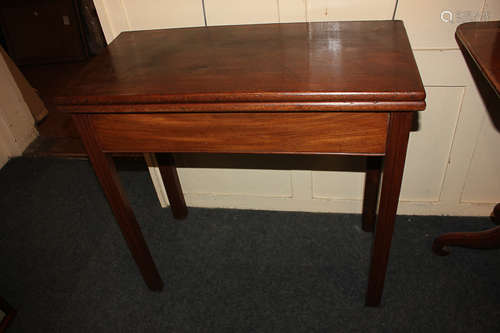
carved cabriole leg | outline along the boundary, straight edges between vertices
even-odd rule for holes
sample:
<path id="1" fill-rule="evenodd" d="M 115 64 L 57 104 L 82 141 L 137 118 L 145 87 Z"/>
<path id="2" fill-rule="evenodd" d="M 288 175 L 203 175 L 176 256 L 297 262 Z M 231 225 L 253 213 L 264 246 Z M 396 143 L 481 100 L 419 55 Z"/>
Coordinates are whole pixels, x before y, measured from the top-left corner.
<path id="1" fill-rule="evenodd" d="M 500 248 L 500 226 L 483 231 L 477 232 L 455 232 L 444 234 L 434 240 L 432 248 L 435 254 L 443 256 L 450 253 L 443 247 L 447 246 L 456 246 L 481 249 L 491 249 Z"/>
<path id="2" fill-rule="evenodd" d="M 166 190 L 168 198 L 170 203 L 171 209 L 173 216 L 177 219 L 183 219 L 187 216 L 188 212 L 183 194 L 181 185 L 178 176 L 173 155 L 171 154 L 158 154 L 157 157 L 159 163 L 159 167 Z"/>
<path id="3" fill-rule="evenodd" d="M 111 156 L 101 151 L 88 115 L 82 114 L 73 116 L 74 121 L 87 151 L 95 172 L 109 203 L 126 242 L 147 286 L 152 290 L 159 291 L 163 289 L 163 283 L 151 255 L 139 226 L 119 180 L 115 166 Z"/>
<path id="4" fill-rule="evenodd" d="M 375 230 L 375 237 L 372 252 L 368 285 L 365 302 L 367 306 L 376 306 L 380 304 L 388 262 L 392 237 L 399 198 L 410 129 L 413 115 L 411 112 L 393 112 L 390 116 L 389 126 L 382 180 L 382 186 L 380 196 L 378 219 Z"/>
<path id="5" fill-rule="evenodd" d="M 478 232 L 455 232 L 443 234 L 435 239 L 432 248 L 433 252 L 437 255 L 444 256 L 450 253 L 448 250 L 444 249 L 445 246 L 457 246 L 469 248 L 484 249 L 493 249 L 500 248 L 500 227 L 496 227 L 490 229 Z M 490 217 L 493 222 L 499 223 L 500 213 L 500 204 L 497 204 L 492 212 Z"/>
<path id="6" fill-rule="evenodd" d="M 364 197 L 363 201 L 362 220 L 362 229 L 367 232 L 373 232 L 375 228 L 376 217 L 378 200 L 381 172 L 381 157 L 367 157 L 367 162 L 366 160 L 367 167 L 365 179 Z"/>

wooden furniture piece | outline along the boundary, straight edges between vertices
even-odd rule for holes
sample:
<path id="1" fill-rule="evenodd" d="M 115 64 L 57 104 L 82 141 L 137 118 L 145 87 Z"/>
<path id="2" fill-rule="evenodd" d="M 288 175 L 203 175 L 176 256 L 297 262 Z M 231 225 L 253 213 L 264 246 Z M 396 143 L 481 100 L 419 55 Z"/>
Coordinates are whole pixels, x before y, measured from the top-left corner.
<path id="1" fill-rule="evenodd" d="M 480 90 L 490 113 L 499 112 L 500 90 L 500 21 L 493 22 L 476 22 L 463 24 L 458 27 L 456 33 L 456 39 L 477 84 Z M 446 255 L 450 252 L 443 247 L 448 246 L 458 246 L 474 248 L 500 248 L 500 226 L 485 231 L 477 232 L 462 232 L 448 233 L 440 236 L 435 239 L 433 245 L 433 251 L 439 255 Z M 500 223 L 500 202 L 495 207 L 491 215 L 492 220 L 497 223 Z"/>
<path id="2" fill-rule="evenodd" d="M 87 45 L 81 22 L 78 1 L 74 0 L 3 0 L 0 4 L 0 22 L 7 44 L 8 52 L 17 65 L 85 60 L 88 55 Z"/>
<path id="3" fill-rule="evenodd" d="M 0 311 L 3 312 L 4 316 L 0 318 L 0 333 L 1 333 L 5 332 L 7 328 L 15 317 L 17 312 L 0 296 Z"/>
<path id="4" fill-rule="evenodd" d="M 96 57 L 55 101 L 60 110 L 72 113 L 95 170 L 129 247 L 147 285 L 153 290 L 162 290 L 163 284 L 117 176 L 110 153 L 127 152 L 279 153 L 304 154 L 342 154 L 365 155 L 378 160 L 370 163 L 366 185 L 363 225 L 366 231 L 376 230 L 365 304 L 374 306 L 380 303 L 388 260 L 410 129 L 414 112 L 425 108 L 425 93 L 402 21 L 300 23 L 191 28 L 122 33 L 103 54 Z M 174 216 L 182 218 L 187 212 L 172 155 L 161 168 Z M 378 219 L 375 227 L 380 171 L 379 159 L 385 159 L 380 196 Z"/>

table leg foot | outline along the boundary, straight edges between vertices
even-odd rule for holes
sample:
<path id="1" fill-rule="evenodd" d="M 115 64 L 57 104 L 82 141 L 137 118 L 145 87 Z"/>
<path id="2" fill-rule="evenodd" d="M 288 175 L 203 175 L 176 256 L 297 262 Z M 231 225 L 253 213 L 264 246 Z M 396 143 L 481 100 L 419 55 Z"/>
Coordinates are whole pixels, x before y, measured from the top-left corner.
<path id="1" fill-rule="evenodd" d="M 436 238 L 433 243 L 432 250 L 437 255 L 447 255 L 449 252 L 443 249 L 444 246 L 455 246 L 480 249 L 493 249 L 500 248 L 500 226 L 494 228 L 478 232 L 456 232 L 444 234 Z"/>
<path id="2" fill-rule="evenodd" d="M 399 198 L 409 135 L 413 114 L 410 112 L 393 112 L 390 117 L 389 129 L 387 141 L 386 153 L 383 170 L 382 185 L 380 196 L 378 219 L 375 230 L 375 237 L 372 252 L 368 284 L 365 303 L 368 306 L 378 306 L 381 300 L 389 256 L 392 237 Z"/>
<path id="3" fill-rule="evenodd" d="M 375 228 L 379 190 L 381 174 L 381 164 L 382 159 L 379 157 L 367 157 L 367 167 L 365 181 L 363 205 L 362 216 L 362 230 L 369 232 L 373 232 Z"/>
<path id="4" fill-rule="evenodd" d="M 159 167 L 165 187 L 170 204 L 171 210 L 174 218 L 178 219 L 182 219 L 187 218 L 188 212 L 183 193 L 176 168 L 174 156 L 171 154 L 162 154 L 158 156 Z"/>

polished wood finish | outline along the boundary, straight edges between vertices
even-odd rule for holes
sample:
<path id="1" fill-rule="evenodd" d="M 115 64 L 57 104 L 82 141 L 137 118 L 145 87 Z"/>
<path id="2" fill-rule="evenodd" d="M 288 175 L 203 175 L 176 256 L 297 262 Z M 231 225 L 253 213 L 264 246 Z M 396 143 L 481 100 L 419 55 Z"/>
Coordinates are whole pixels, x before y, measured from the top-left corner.
<path id="1" fill-rule="evenodd" d="M 81 113 L 156 113 L 173 112 L 177 113 L 184 112 L 209 112 L 213 113 L 218 112 L 257 112 L 261 111 L 268 112 L 275 112 L 279 111 L 290 112 L 313 111 L 311 112 L 324 111 L 367 111 L 371 112 L 376 111 L 416 111 L 425 109 L 425 101 L 396 101 L 392 102 L 386 101 L 375 102 L 369 101 L 364 101 L 346 102 L 342 101 L 324 102 L 313 102 L 238 102 L 216 103 L 181 103 L 159 104 L 144 104 L 140 103 L 136 104 L 84 105 L 62 105 L 58 108 L 64 112 Z"/>
<path id="2" fill-rule="evenodd" d="M 456 39 L 463 52 L 472 58 L 486 79 L 491 85 L 498 95 L 500 91 L 500 21 L 493 21 L 491 22 L 474 22 L 462 24 L 457 28 L 456 35 Z"/>
<path id="3" fill-rule="evenodd" d="M 106 154 L 99 149 L 99 144 L 94 134 L 92 123 L 87 115 L 78 115 L 73 118 L 80 134 L 98 179 L 105 194 L 122 232 L 124 238 L 141 273 L 146 283 L 151 290 L 160 291 L 163 287 L 163 283 L 157 269 L 136 219 L 119 180 L 114 163 L 111 156 Z"/>
<path id="4" fill-rule="evenodd" d="M 157 154 L 157 160 L 160 166 L 159 168 L 169 201 L 171 209 L 173 216 L 177 219 L 183 219 L 187 217 L 188 212 L 183 193 L 179 178 L 177 172 L 175 164 L 175 157 L 171 154 Z"/>
<path id="5" fill-rule="evenodd" d="M 0 333 L 1 333 L 5 332 L 7 328 L 15 317 L 17 313 L 17 311 L 8 304 L 7 301 L 0 296 L 0 309 L 4 314 L 5 312 L 5 316 L 0 322 Z"/>
<path id="6" fill-rule="evenodd" d="M 317 113 L 224 113 L 152 114 L 100 114 L 92 116 L 92 122 L 101 147 L 105 152 L 209 152 L 232 153 L 330 153 L 384 154 L 388 116 L 384 113 Z"/>
<path id="7" fill-rule="evenodd" d="M 380 185 L 382 158 L 368 157 L 366 163 L 366 169 L 364 193 L 362 216 L 362 229 L 367 232 L 373 232 L 375 229 L 378 201 L 378 197 Z"/>
<path id="8" fill-rule="evenodd" d="M 146 31 L 124 32 L 111 43 L 105 52 L 91 62 L 56 101 L 62 110 L 87 112 L 242 111 L 364 110 L 377 111 L 410 111 L 423 110 L 425 94 L 402 21 L 362 21 L 353 22 L 298 23 L 208 27 Z"/>
<path id="9" fill-rule="evenodd" d="M 500 96 L 500 21 L 493 22 L 476 22 L 463 24 L 458 27 L 456 33 L 456 39 L 479 87 L 487 90 L 491 87 L 496 94 L 496 97 L 484 91 L 482 95 L 489 112 L 499 112 L 498 108 Z M 450 253 L 446 246 L 455 246 L 485 249 L 500 248 L 500 227 L 496 227 L 491 229 L 478 232 L 456 232 L 444 234 L 436 238 L 433 243 L 432 249 L 435 254 L 442 256 L 448 255 Z M 491 215 L 492 220 L 497 224 L 500 213 L 500 204 L 497 204 L 494 209 Z M 482 85 L 481 80 L 489 82 L 490 87 Z M 478 71 L 481 75 L 475 75 Z M 494 99 L 493 103 L 490 99 Z"/>
<path id="10" fill-rule="evenodd" d="M 399 198 L 409 135 L 412 123 L 412 113 L 392 113 L 389 125 L 389 131 L 387 139 L 387 147 L 383 170 L 383 181 L 380 195 L 379 214 L 375 230 L 375 238 L 373 247 L 366 299 L 366 305 L 371 306 L 375 306 L 379 304 L 381 299 L 389 256 L 390 248 Z"/>
<path id="11" fill-rule="evenodd" d="M 412 113 L 425 108 L 425 93 L 402 22 L 397 21 L 302 23 L 192 28 L 122 33 L 104 53 L 94 59 L 69 85 L 67 91 L 55 100 L 61 111 L 73 113 L 96 171 L 130 248 L 148 285 L 157 290 L 161 282 L 130 208 L 123 195 L 112 163 L 105 153 L 120 152 L 164 152 L 344 154 L 386 157 L 366 303 L 373 306 L 380 303 L 399 195 Z M 167 186 L 174 216 L 182 217 L 186 210 L 174 163 L 171 158 L 162 167 L 163 178 Z M 370 167 L 365 194 L 364 226 L 368 228 L 375 226 L 379 173 L 376 167 Z"/>

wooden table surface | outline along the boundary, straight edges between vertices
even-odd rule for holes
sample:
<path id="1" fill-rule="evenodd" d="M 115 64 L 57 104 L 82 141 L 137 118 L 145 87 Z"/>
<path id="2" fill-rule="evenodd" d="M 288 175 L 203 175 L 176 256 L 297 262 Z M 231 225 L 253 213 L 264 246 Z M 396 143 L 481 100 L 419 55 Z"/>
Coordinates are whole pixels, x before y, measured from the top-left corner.
<path id="1" fill-rule="evenodd" d="M 456 32 L 457 42 L 461 44 L 465 52 L 468 52 L 480 70 L 498 95 L 500 91 L 500 21 L 493 21 L 491 22 L 474 22 L 463 24 L 458 27 Z"/>
<path id="2" fill-rule="evenodd" d="M 242 26 L 225 26 L 127 32 L 122 33 L 112 42 L 104 53 L 94 59 L 69 85 L 63 96 L 56 97 L 56 104 L 64 104 L 63 111 L 106 112 L 120 112 L 124 109 L 103 107 L 103 104 L 143 104 L 133 111 L 194 111 L 207 109 L 211 111 L 246 110 L 258 111 L 303 110 L 393 110 L 404 111 L 425 109 L 425 94 L 402 21 L 363 21 L 357 22 L 297 23 Z M 177 104 L 173 107 L 161 106 L 157 104 Z"/>
<path id="3" fill-rule="evenodd" d="M 175 166 L 174 152 L 238 153 L 344 154 L 369 156 L 363 204 L 362 225 L 364 231 L 375 232 L 365 303 L 373 307 L 380 303 L 385 279 L 409 136 L 414 112 L 425 109 L 425 93 L 402 21 L 364 21 L 355 22 L 298 23 L 174 29 L 123 33 L 110 44 L 107 50 L 91 61 L 56 100 L 59 110 L 71 112 L 95 171 L 133 257 L 148 287 L 157 291 L 163 289 L 163 283 L 119 180 L 110 152 L 128 152 L 167 153 L 160 168 L 174 218 L 186 217 L 187 209 Z"/>

